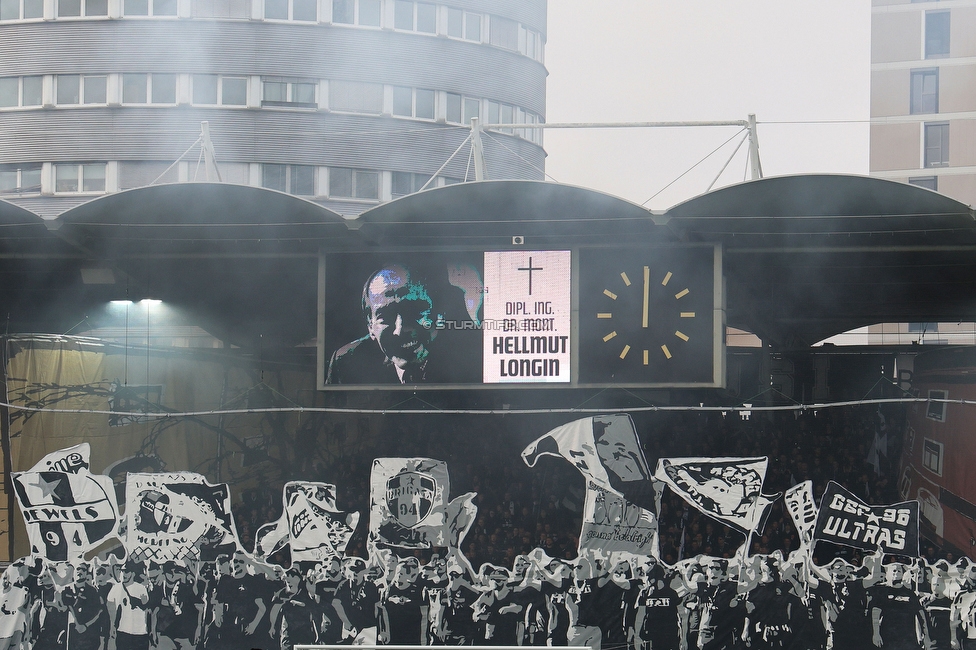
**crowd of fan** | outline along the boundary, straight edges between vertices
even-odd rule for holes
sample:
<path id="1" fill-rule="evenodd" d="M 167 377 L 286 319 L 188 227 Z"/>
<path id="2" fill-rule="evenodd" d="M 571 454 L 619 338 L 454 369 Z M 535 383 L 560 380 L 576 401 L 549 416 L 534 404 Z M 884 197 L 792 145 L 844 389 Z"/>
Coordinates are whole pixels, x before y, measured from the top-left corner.
<path id="1" fill-rule="evenodd" d="M 320 469 L 315 479 L 337 485 L 340 508 L 362 512 L 363 518 L 348 552 L 364 557 L 369 504 L 369 473 L 375 456 L 428 457 L 446 461 L 451 475 L 451 497 L 471 491 L 477 493 L 478 516 L 461 549 L 475 567 L 486 561 L 510 567 L 516 556 L 540 547 L 551 556 L 569 559 L 576 556 L 581 525 L 584 488 L 583 476 L 567 462 L 548 457 L 530 469 L 519 458 L 525 444 L 563 421 L 530 426 L 519 420 L 485 420 L 457 417 L 443 417 L 434 428 L 399 419 L 384 423 L 381 432 Z M 875 407 L 847 407 L 814 411 L 758 413 L 716 412 L 656 413 L 635 417 L 635 425 L 652 472 L 658 458 L 693 457 L 769 457 L 764 493 L 773 496 L 798 483 L 811 479 L 817 501 L 832 479 L 871 505 L 898 502 L 893 478 L 905 419 L 903 411 L 895 407 L 882 413 Z M 729 559 L 744 542 L 742 534 L 692 508 L 665 488 L 659 504 L 660 556 L 667 563 L 702 554 Z M 250 491 L 235 508 L 235 520 L 243 545 L 250 550 L 257 527 L 277 520 L 281 513 L 280 488 Z M 751 536 L 750 553 L 790 552 L 799 546 L 797 533 L 781 499 L 774 502 L 762 532 Z M 879 432 L 887 437 L 887 453 L 876 467 L 867 462 L 870 446 Z M 946 556 L 931 546 L 922 549 L 929 560 Z M 857 559 L 855 551 L 840 551 L 850 559 Z"/>

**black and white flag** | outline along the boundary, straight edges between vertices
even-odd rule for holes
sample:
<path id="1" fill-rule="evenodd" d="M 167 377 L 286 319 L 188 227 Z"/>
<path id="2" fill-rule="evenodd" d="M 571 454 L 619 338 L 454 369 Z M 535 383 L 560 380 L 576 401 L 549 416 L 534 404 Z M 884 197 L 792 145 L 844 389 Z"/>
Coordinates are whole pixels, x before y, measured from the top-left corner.
<path id="1" fill-rule="evenodd" d="M 370 537 L 372 541 L 405 548 L 458 547 L 475 520 L 477 509 L 473 502 L 476 493 L 468 493 L 448 502 L 451 487 L 446 462 L 425 458 L 380 458 L 374 460 L 370 480 Z"/>
<path id="2" fill-rule="evenodd" d="M 919 547 L 919 501 L 909 501 L 888 505 L 870 506 L 834 481 L 829 481 L 822 498 L 813 538 L 867 550 L 880 550 L 901 555 L 917 556 Z"/>
<path id="3" fill-rule="evenodd" d="M 701 511 L 745 533 L 760 529 L 768 507 L 776 497 L 768 497 L 761 494 L 768 462 L 766 457 L 750 458 L 682 458 L 660 459 L 654 477 L 665 483 L 689 504 Z"/>
<path id="4" fill-rule="evenodd" d="M 32 555 L 41 556 L 53 561 L 62 561 L 80 557 L 114 534 L 118 524 L 118 508 L 111 478 L 90 473 L 90 447 L 87 442 L 48 454 L 29 470 L 12 474 L 13 483 L 28 532 Z"/>
<path id="5" fill-rule="evenodd" d="M 285 484 L 283 491 L 284 510 L 278 521 L 261 526 L 255 536 L 255 556 L 263 559 L 273 554 L 287 544 L 290 548 L 292 562 L 319 561 L 332 556 L 342 555 L 361 517 L 358 512 L 340 512 L 336 506 L 336 485 L 317 482 L 293 481 Z"/>
<path id="6" fill-rule="evenodd" d="M 631 503 L 619 494 L 605 489 L 593 482 L 588 482 L 584 505 L 582 527 L 579 543 L 580 554 L 587 550 L 600 551 L 604 553 L 617 552 L 624 552 L 642 556 L 659 556 L 658 529 L 658 519 L 655 513 Z"/>
<path id="7" fill-rule="evenodd" d="M 528 445 L 521 454 L 524 461 L 529 467 L 534 467 L 540 456 L 562 457 L 574 465 L 587 479 L 608 490 L 623 494 L 630 485 L 645 482 L 652 478 L 632 420 L 628 414 L 613 414 L 585 418 L 557 427 Z"/>
<path id="8" fill-rule="evenodd" d="M 171 473 L 129 473 L 126 480 L 126 494 L 125 529 L 123 540 L 129 559 L 137 561 L 150 560 L 158 563 L 170 560 L 201 559 L 213 559 L 217 553 L 237 551 L 239 545 L 231 514 L 230 491 L 226 484 L 211 485 L 201 474 L 189 472 Z"/>

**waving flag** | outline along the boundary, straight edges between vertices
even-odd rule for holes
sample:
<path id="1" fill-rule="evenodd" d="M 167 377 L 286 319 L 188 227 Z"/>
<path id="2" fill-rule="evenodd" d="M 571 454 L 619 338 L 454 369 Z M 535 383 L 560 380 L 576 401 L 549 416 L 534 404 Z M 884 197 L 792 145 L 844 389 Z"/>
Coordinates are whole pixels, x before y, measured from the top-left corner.
<path id="1" fill-rule="evenodd" d="M 239 545 L 231 514 L 229 489 L 226 484 L 211 485 L 202 475 L 189 472 L 171 473 L 131 473 L 127 475 L 124 545 L 130 560 L 163 562 L 169 560 L 212 559 L 220 552 L 235 552 Z"/>
<path id="2" fill-rule="evenodd" d="M 813 538 L 871 551 L 878 549 L 886 552 L 914 556 L 918 556 L 919 518 L 919 501 L 908 501 L 891 505 L 869 506 L 836 482 L 829 481 L 823 496 Z"/>
<path id="3" fill-rule="evenodd" d="M 32 554 L 54 561 L 63 561 L 80 557 L 114 534 L 118 523 L 118 510 L 111 478 L 90 473 L 90 447 L 87 442 L 46 455 L 28 471 L 12 474 L 13 483 L 26 525 Z"/>
<path id="4" fill-rule="evenodd" d="M 263 559 L 287 545 L 290 549 L 292 562 L 309 561 L 318 561 L 334 555 L 342 555 L 359 521 L 359 512 L 348 513 L 339 511 L 336 506 L 336 487 L 330 484 L 315 482 L 293 481 L 285 484 L 283 492 L 284 509 L 279 521 L 261 526 L 255 536 L 255 556 Z"/>
<path id="5" fill-rule="evenodd" d="M 370 538 L 374 541 L 404 548 L 458 547 L 474 521 L 477 511 L 473 503 L 474 493 L 465 494 L 449 502 L 450 484 L 446 462 L 424 458 L 380 458 L 373 461 L 370 482 L 371 491 L 370 506 Z"/>
<path id="6" fill-rule="evenodd" d="M 579 540 L 579 549 L 581 556 L 585 550 L 598 550 L 607 553 L 620 551 L 642 556 L 651 555 L 658 557 L 659 553 L 658 534 L 658 518 L 654 513 L 629 502 L 623 497 L 611 491 L 606 490 L 593 482 L 588 482 L 584 506 L 582 528 Z"/>
<path id="7" fill-rule="evenodd" d="M 766 510 L 776 497 L 768 497 L 761 494 L 768 461 L 766 457 L 751 458 L 686 458 L 660 459 L 654 477 L 664 482 L 684 500 L 697 509 L 746 533 L 756 530 L 761 527 Z"/>
<path id="8" fill-rule="evenodd" d="M 540 456 L 552 456 L 564 458 L 575 466 L 587 479 L 606 489 L 621 493 L 630 484 L 649 481 L 650 473 L 633 422 L 628 414 L 612 414 L 581 419 L 555 428 L 526 447 L 521 455 L 526 464 L 533 468 Z"/>
<path id="9" fill-rule="evenodd" d="M 818 509 L 813 495 L 812 480 L 807 480 L 788 489 L 784 494 L 784 502 L 799 535 L 801 547 L 808 548 L 811 544 L 814 530 L 818 515 Z"/>

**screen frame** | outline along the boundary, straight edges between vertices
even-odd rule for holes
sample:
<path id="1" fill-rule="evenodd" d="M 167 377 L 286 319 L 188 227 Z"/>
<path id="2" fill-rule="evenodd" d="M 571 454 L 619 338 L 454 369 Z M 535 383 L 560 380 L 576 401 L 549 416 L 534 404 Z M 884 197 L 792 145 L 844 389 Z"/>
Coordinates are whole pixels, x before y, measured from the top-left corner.
<path id="1" fill-rule="evenodd" d="M 466 254 L 492 252 L 519 251 L 521 247 L 460 247 L 453 249 L 385 247 L 381 250 L 345 250 L 333 248 L 320 248 L 318 256 L 317 299 L 316 390 L 327 392 L 376 391 L 457 390 L 465 391 L 500 390 L 604 389 L 611 388 L 642 389 L 663 389 L 726 388 L 726 296 L 722 245 L 716 243 L 638 246 L 612 245 L 574 246 L 540 246 L 538 250 L 568 250 L 571 254 L 571 369 L 569 382 L 452 383 L 369 384 L 325 384 L 332 347 L 326 348 L 326 317 L 329 307 L 327 291 L 327 260 L 330 255 L 380 254 L 385 255 Z M 667 382 L 583 382 L 579 381 L 580 363 L 580 277 L 580 251 L 585 249 L 610 251 L 657 250 L 679 251 L 683 249 L 712 249 L 712 320 L 711 324 L 712 370 L 710 381 Z"/>

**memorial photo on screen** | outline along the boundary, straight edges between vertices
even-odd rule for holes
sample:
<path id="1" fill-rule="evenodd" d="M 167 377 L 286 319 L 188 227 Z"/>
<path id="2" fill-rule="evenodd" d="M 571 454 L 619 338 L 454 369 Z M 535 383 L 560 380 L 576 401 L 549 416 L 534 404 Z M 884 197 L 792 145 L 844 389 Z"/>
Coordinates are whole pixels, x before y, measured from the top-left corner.
<path id="1" fill-rule="evenodd" d="M 481 326 L 484 284 L 482 278 L 482 255 L 478 253 L 447 256 L 414 253 L 401 255 L 331 255 L 327 258 L 326 285 L 326 342 L 329 358 L 325 381 L 329 385 L 371 385 L 477 383 L 481 382 Z"/>

